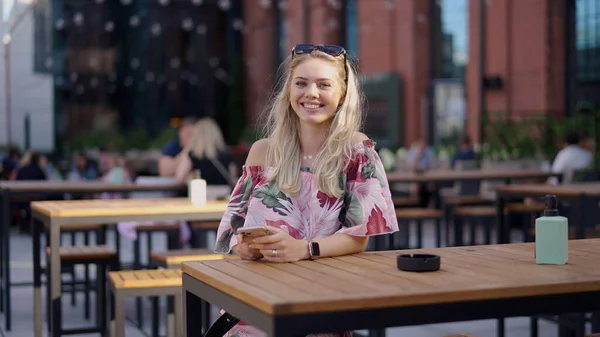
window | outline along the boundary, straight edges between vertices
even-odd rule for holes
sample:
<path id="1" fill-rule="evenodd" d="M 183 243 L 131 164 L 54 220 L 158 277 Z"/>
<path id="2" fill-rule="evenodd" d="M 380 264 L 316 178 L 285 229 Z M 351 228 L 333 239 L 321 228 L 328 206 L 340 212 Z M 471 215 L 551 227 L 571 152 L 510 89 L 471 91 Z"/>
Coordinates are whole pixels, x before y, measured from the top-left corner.
<path id="1" fill-rule="evenodd" d="M 600 81 L 600 0 L 576 0 L 576 12 L 575 16 L 576 22 L 575 40 L 576 52 L 576 57 L 577 77 L 580 82 L 587 82 Z"/>
<path id="2" fill-rule="evenodd" d="M 464 78 L 465 74 L 465 68 L 468 61 L 468 0 L 436 0 L 439 6 L 441 26 L 441 36 L 438 38 L 441 43 L 441 70 L 440 75 L 444 78 Z"/>

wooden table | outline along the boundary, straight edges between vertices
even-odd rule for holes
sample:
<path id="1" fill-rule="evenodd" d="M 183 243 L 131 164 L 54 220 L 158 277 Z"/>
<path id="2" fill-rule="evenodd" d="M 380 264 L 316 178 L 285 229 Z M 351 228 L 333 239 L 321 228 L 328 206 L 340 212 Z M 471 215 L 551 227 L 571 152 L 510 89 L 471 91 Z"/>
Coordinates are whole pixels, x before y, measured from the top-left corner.
<path id="1" fill-rule="evenodd" d="M 45 201 L 31 203 L 33 221 L 39 221 L 47 225 L 49 229 L 50 254 L 48 260 L 50 269 L 51 289 L 50 321 L 53 337 L 59 336 L 62 324 L 61 283 L 60 278 L 61 272 L 60 257 L 56 253 L 60 244 L 60 235 L 61 227 L 76 224 L 82 226 L 103 223 L 115 223 L 123 221 L 152 221 L 175 220 L 200 221 L 217 221 L 221 219 L 226 209 L 227 201 L 210 201 L 205 207 L 194 207 L 187 198 L 167 198 L 165 199 L 137 199 L 101 200 Z M 42 306 L 41 287 L 40 236 L 43 226 L 33 224 L 34 304 L 35 337 L 42 337 Z"/>
<path id="2" fill-rule="evenodd" d="M 187 185 L 183 184 L 137 184 L 133 183 L 125 184 L 116 184 L 99 181 L 0 181 L 0 188 L 1 206 L 0 211 L 2 215 L 0 219 L 0 278 L 2 278 L 0 286 L 0 307 L 5 308 L 5 322 L 7 331 L 11 331 L 11 286 L 16 285 L 30 285 L 30 283 L 22 284 L 11 284 L 10 255 L 10 207 L 11 199 L 17 196 L 26 197 L 28 201 L 32 201 L 41 195 L 45 195 L 57 193 L 92 193 L 115 192 L 113 193 L 172 191 L 186 191 Z"/>
<path id="3" fill-rule="evenodd" d="M 396 267 L 396 255 L 409 251 L 370 252 L 347 256 L 283 264 L 236 260 L 186 262 L 182 264 L 187 323 L 187 336 L 201 336 L 194 318 L 200 316 L 199 298 L 206 300 L 264 331 L 270 336 L 296 336 L 310 333 L 365 329 L 379 329 L 387 327 L 531 315 L 561 312 L 588 312 L 600 309 L 600 239 L 587 240 L 574 240 L 569 242 L 569 264 L 563 266 L 535 265 L 534 247 L 532 243 L 426 249 L 410 251 L 437 254 L 442 258 L 440 271 L 429 273 L 400 272 Z"/>
<path id="4" fill-rule="evenodd" d="M 395 172 L 391 172 L 387 174 L 388 182 L 393 183 L 401 182 L 406 183 L 433 182 L 468 181 L 497 180 L 503 180 L 508 183 L 512 180 L 535 179 L 542 179 L 562 175 L 555 173 L 529 169 L 525 170 L 484 169 L 477 170 L 434 170 L 421 173 L 416 173 L 407 171 Z"/>
<path id="5" fill-rule="evenodd" d="M 581 239 L 585 237 L 585 209 L 593 207 L 598 210 L 600 198 L 600 182 L 580 182 L 574 183 L 556 185 L 546 184 L 521 184 L 501 185 L 496 187 L 497 197 L 496 201 L 498 226 L 499 231 L 498 235 L 500 243 L 508 243 L 510 235 L 510 226 L 504 219 L 504 214 L 503 209 L 507 198 L 514 197 L 524 198 L 527 197 L 539 197 L 547 195 L 556 195 L 558 200 L 573 200 L 576 207 L 577 215 L 573 218 L 569 219 L 570 225 L 574 224 L 576 228 L 576 238 Z"/>

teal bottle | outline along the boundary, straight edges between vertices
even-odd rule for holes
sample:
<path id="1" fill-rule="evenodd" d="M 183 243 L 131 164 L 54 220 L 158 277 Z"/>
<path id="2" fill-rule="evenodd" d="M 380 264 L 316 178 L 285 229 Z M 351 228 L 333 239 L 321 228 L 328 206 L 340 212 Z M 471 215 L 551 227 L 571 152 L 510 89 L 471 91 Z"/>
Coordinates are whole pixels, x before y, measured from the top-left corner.
<path id="1" fill-rule="evenodd" d="M 537 218 L 535 222 L 535 258 L 537 264 L 564 265 L 568 262 L 568 218 L 560 216 L 557 207 L 557 200 L 555 195 L 547 195 L 542 198 L 545 202 L 545 208 L 542 217 Z"/>

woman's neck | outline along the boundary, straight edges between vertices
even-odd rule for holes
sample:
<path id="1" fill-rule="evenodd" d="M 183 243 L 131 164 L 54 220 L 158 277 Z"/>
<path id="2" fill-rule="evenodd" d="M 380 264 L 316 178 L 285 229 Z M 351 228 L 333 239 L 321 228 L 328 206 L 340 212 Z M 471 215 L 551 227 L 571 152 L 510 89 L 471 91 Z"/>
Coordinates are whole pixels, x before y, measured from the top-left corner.
<path id="1" fill-rule="evenodd" d="M 327 130 L 324 128 L 320 128 L 312 126 L 301 125 L 299 129 L 299 138 L 301 149 L 302 154 L 307 155 L 314 155 L 318 153 L 322 145 L 325 141 L 327 134 Z"/>

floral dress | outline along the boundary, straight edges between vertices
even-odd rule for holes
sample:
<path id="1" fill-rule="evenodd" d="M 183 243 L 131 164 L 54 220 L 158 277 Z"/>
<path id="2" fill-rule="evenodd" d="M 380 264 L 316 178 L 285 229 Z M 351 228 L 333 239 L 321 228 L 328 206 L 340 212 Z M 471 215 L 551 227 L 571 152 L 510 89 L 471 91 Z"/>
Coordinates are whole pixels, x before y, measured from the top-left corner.
<path id="1" fill-rule="evenodd" d="M 261 166 L 244 166 L 242 174 L 233 191 L 227 208 L 218 229 L 215 253 L 228 253 L 238 242 L 235 232 L 238 228 L 267 225 L 280 228 L 296 239 L 313 239 L 325 237 L 340 233 L 356 236 L 367 236 L 391 233 L 398 231 L 398 225 L 385 170 L 371 140 L 367 140 L 353 146 L 353 153 L 345 170 L 340 175 L 339 179 L 345 192 L 340 198 L 330 197 L 318 190 L 317 183 L 309 169 L 301 169 L 301 189 L 297 195 L 291 196 L 280 190 L 275 183 L 270 182 L 273 167 Z M 266 336 L 261 330 L 241 322 L 225 336 Z M 319 334 L 310 336 L 349 336 L 348 332 L 333 334 Z"/>

